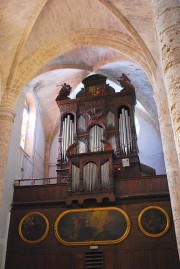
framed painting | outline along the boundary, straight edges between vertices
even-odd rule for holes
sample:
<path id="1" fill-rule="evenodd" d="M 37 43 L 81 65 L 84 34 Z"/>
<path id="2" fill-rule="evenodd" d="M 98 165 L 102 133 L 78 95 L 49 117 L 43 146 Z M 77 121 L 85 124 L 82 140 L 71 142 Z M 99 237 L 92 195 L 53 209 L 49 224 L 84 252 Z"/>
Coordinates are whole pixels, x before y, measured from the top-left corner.
<path id="1" fill-rule="evenodd" d="M 66 211 L 59 215 L 55 223 L 54 228 L 55 235 L 59 242 L 65 245 L 78 245 L 109 244 L 113 244 L 118 243 L 122 241 L 126 238 L 129 233 L 130 229 L 130 221 L 128 215 L 122 210 L 118 208 L 112 207 L 107 207 L 105 208 L 95 208 L 70 210 Z"/>
<path id="2" fill-rule="evenodd" d="M 26 214 L 21 220 L 18 228 L 19 234 L 22 240 L 27 243 L 32 244 L 41 242 L 46 236 L 48 232 L 49 228 L 49 224 L 48 220 L 45 215 L 39 212 L 33 212 Z"/>
<path id="3" fill-rule="evenodd" d="M 138 224 L 141 231 L 146 235 L 150 237 L 159 237 L 163 235 L 168 231 L 170 224 L 170 220 L 168 215 L 166 211 L 160 207 L 156 206 L 150 206 L 148 207 L 147 207 L 141 211 L 138 217 Z"/>

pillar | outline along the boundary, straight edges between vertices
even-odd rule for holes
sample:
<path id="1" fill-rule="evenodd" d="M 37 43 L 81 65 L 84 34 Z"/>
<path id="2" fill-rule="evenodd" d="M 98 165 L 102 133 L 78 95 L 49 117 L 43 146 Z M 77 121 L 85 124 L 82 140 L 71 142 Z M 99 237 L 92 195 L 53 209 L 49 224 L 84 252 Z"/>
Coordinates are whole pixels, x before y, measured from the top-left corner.
<path id="1" fill-rule="evenodd" d="M 9 145 L 11 134 L 12 125 L 15 115 L 15 113 L 13 109 L 7 107 L 1 106 L 0 107 L 0 131 L 1 129 L 0 136 L 0 209 L 2 205 L 2 198 L 4 187 L 4 183 L 6 172 L 7 163 L 8 157 L 8 153 Z"/>
<path id="2" fill-rule="evenodd" d="M 164 78 L 168 101 L 168 106 L 171 118 L 172 126 L 175 139 L 176 147 L 179 163 L 180 165 L 180 71 L 180 48 L 179 44 L 180 36 L 180 5 L 179 0 L 152 0 L 152 4 L 154 15 L 156 29 L 161 60 Z"/>
<path id="3" fill-rule="evenodd" d="M 15 113 L 12 107 L 8 106 L 8 102 L 0 106 L 0 220 L 1 218 L 0 227 L 0 268 L 4 268 L 5 257 L 6 253 L 7 236 L 8 230 L 8 221 L 10 214 L 7 213 L 9 212 L 4 213 L 4 204 L 7 197 L 4 197 L 4 192 L 6 175 L 8 158 L 9 152 L 9 146 L 13 121 L 14 121 Z M 5 226 L 5 222 L 7 227 L 3 227 Z"/>
<path id="4" fill-rule="evenodd" d="M 166 168 L 167 177 L 171 203 L 173 218 L 175 230 L 177 243 L 178 253 L 180 258 L 180 176 L 179 178 L 180 173 L 180 169 L 178 161 L 178 158 L 175 145 L 173 133 L 171 121 L 168 108 L 166 92 L 162 80 L 157 78 L 155 92 L 154 97 L 157 107 L 158 114 L 161 134 L 162 143 Z"/>

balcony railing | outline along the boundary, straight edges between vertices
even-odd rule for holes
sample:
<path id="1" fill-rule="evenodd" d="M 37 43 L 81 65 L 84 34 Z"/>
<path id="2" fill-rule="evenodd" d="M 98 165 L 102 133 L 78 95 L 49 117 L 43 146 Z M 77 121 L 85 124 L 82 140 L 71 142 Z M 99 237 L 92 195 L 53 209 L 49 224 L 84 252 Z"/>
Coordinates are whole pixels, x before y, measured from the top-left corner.
<path id="1" fill-rule="evenodd" d="M 15 180 L 14 196 L 13 200 L 13 204 L 39 203 L 43 203 L 66 202 L 70 198 L 68 194 L 68 188 L 67 183 L 58 181 L 60 179 L 56 177 L 50 177 L 52 178 L 32 179 Z M 165 195 L 169 195 L 168 185 L 166 175 L 159 176 L 137 177 L 126 179 L 118 179 L 114 180 L 114 190 L 112 190 L 112 194 L 118 199 L 123 199 L 140 197 Z M 73 196 L 81 197 L 82 202 L 84 197 L 88 195 L 85 192 L 78 196 L 75 192 L 71 194 L 71 199 L 73 202 Z M 96 196 L 104 193 L 100 192 L 98 193 L 89 193 L 89 195 L 94 197 L 96 200 Z"/>

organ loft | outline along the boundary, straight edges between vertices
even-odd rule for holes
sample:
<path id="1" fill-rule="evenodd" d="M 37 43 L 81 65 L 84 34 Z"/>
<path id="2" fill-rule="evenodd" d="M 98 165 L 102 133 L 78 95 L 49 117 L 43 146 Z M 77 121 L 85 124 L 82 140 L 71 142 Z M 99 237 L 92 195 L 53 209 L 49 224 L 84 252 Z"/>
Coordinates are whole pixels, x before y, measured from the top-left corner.
<path id="1" fill-rule="evenodd" d="M 179 268 L 179 263 L 166 175 L 156 175 L 154 169 L 139 162 L 134 110 L 136 103 L 135 89 L 128 77 L 123 74 L 118 81 L 122 89 L 117 93 L 106 81 L 106 77 L 98 74 L 87 77 L 82 81 L 83 87 L 74 99 L 70 99 L 71 86 L 64 83 L 56 99 L 60 114 L 59 121 L 59 139 L 58 143 L 59 151 L 57 159 L 57 178 L 52 182 L 50 178 L 24 185 L 24 181 L 18 180 L 15 183 L 8 242 L 6 260 L 6 269 L 24 268 L 83 269 L 173 269 Z"/>

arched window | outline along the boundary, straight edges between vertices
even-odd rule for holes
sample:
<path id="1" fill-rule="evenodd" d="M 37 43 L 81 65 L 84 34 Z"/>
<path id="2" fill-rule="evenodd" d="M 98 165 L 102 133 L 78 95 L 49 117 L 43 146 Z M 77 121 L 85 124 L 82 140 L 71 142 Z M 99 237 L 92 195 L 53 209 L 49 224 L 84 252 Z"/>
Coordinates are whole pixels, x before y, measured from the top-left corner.
<path id="1" fill-rule="evenodd" d="M 23 116 L 21 130 L 21 134 L 20 145 L 23 150 L 25 149 L 26 134 L 27 130 L 28 120 L 28 113 L 29 115 L 28 108 L 26 103 L 25 101 L 23 112 Z"/>
<path id="2" fill-rule="evenodd" d="M 36 119 L 35 102 L 32 93 L 27 93 L 26 96 L 24 104 L 23 115 L 21 129 L 20 145 L 23 150 L 28 156 L 32 157 L 33 153 L 34 139 L 35 127 Z"/>

